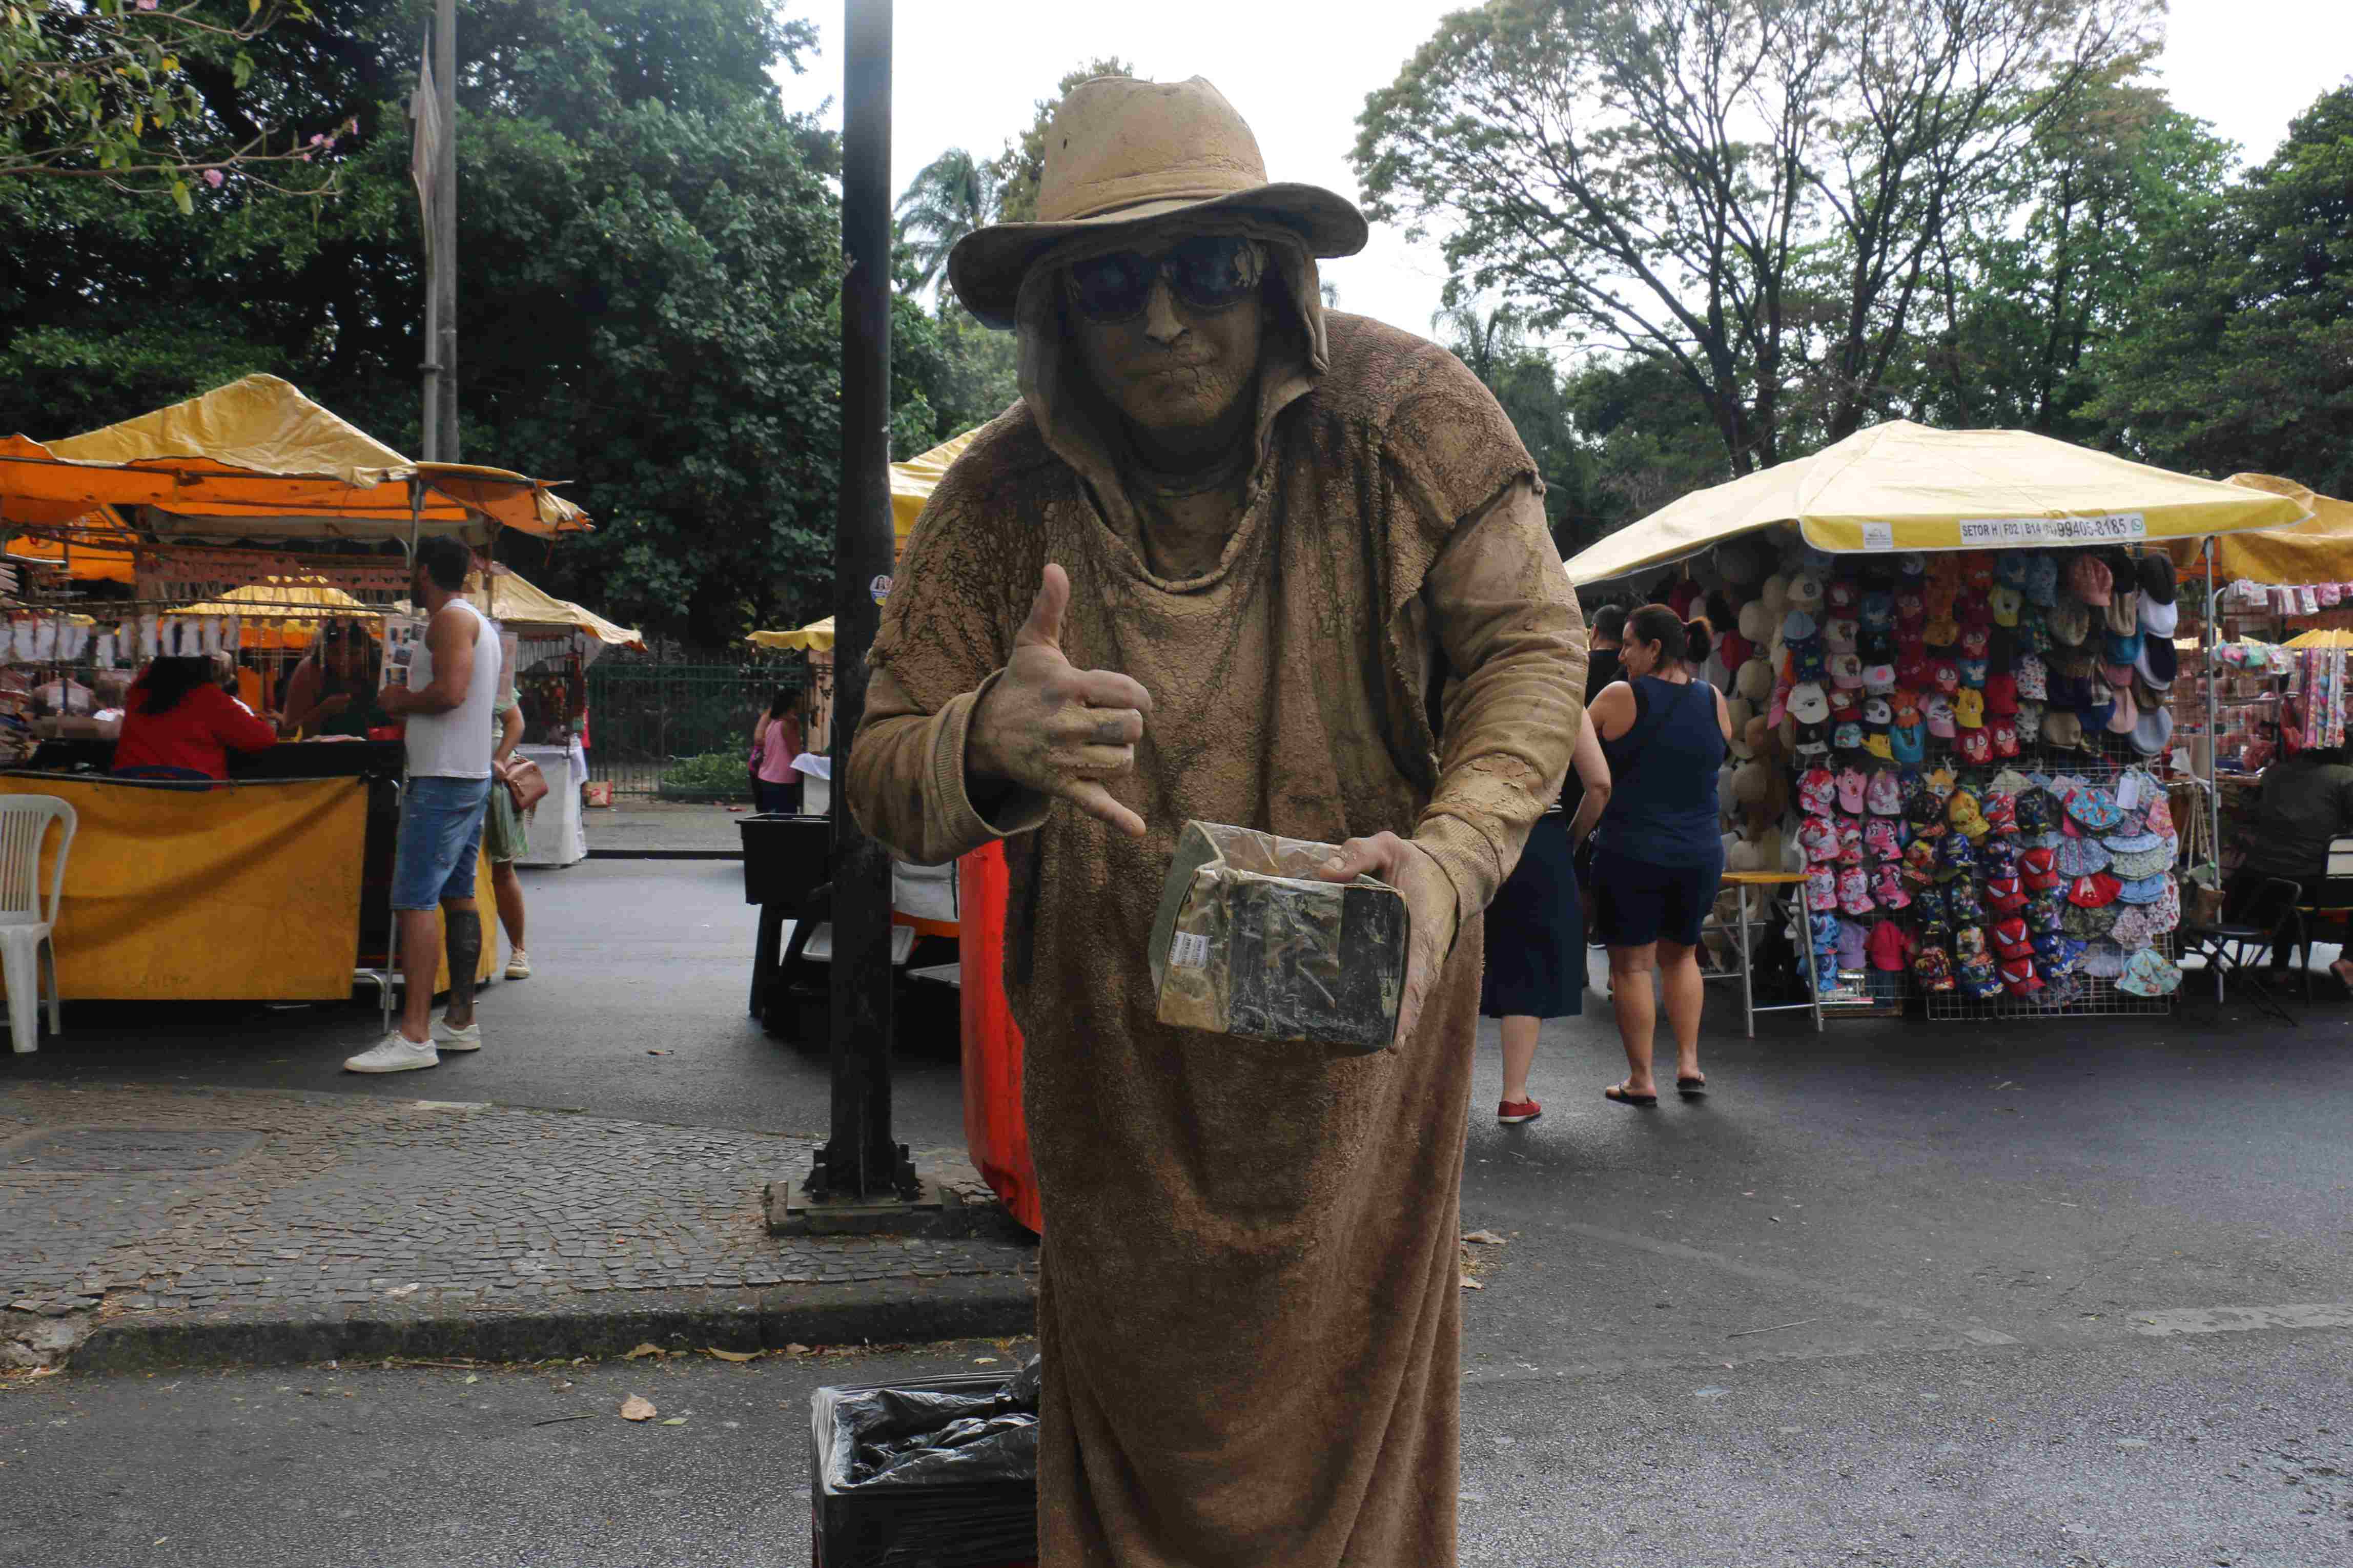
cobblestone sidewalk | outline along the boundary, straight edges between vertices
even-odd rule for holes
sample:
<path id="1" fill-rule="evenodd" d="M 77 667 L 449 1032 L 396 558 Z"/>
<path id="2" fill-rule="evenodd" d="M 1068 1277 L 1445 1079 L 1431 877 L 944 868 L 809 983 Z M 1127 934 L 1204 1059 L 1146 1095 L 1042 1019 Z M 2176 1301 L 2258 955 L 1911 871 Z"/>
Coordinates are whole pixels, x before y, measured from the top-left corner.
<path id="1" fill-rule="evenodd" d="M 847 1293 L 870 1301 L 965 1280 L 994 1284 L 999 1296 L 1027 1292 L 1036 1252 L 1015 1239 L 776 1238 L 764 1230 L 760 1196 L 765 1183 L 805 1172 L 812 1146 L 803 1140 L 459 1103 L 267 1091 L 78 1088 L 27 1083 L 0 1091 L 0 1366 L 52 1361 L 101 1326 L 117 1333 L 192 1319 L 302 1324 L 315 1350 L 320 1324 L 560 1314 L 566 1321 L 651 1299 L 717 1313 L 776 1312 L 798 1300 L 838 1310 Z"/>

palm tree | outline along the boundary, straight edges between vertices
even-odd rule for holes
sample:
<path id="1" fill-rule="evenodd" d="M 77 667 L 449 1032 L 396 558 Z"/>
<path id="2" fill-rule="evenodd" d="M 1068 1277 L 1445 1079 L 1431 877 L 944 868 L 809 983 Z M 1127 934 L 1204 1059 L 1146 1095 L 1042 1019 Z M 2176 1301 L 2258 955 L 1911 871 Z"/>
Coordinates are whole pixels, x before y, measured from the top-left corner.
<path id="1" fill-rule="evenodd" d="M 949 253 L 960 238 L 997 220 L 1001 207 L 1000 176 L 994 161 L 979 159 L 964 148 L 950 148 L 918 173 L 898 202 L 896 209 L 901 236 L 920 269 L 921 288 L 933 289 L 943 278 Z"/>

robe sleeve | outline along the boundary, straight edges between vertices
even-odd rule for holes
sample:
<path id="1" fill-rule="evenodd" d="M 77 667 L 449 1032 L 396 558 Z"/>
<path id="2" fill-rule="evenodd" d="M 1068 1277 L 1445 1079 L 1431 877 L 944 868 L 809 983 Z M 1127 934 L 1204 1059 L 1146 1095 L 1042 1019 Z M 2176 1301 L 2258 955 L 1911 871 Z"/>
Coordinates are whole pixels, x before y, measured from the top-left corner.
<path id="1" fill-rule="evenodd" d="M 965 745 L 974 710 L 1010 653 L 1011 637 L 1037 589 L 1039 547 L 1014 548 L 1001 531 L 1009 509 L 980 492 L 967 478 L 952 469 L 916 525 L 884 609 L 873 651 L 864 713 L 849 753 L 846 801 L 860 827 L 903 860 L 926 865 L 944 863 L 989 842 L 1034 829 L 1045 820 L 1050 797 L 1014 788 L 982 810 L 966 791 Z"/>
<path id="2" fill-rule="evenodd" d="M 1518 478 L 1453 531 L 1423 580 L 1422 594 L 1432 631 L 1456 676 L 1444 695 L 1438 784 L 1417 825 L 1413 841 L 1435 858 L 1453 885 L 1461 921 L 1484 910 L 1514 866 L 1537 817 L 1559 794 L 1583 720 L 1588 640 L 1579 608 L 1551 538 L 1536 486 Z"/>

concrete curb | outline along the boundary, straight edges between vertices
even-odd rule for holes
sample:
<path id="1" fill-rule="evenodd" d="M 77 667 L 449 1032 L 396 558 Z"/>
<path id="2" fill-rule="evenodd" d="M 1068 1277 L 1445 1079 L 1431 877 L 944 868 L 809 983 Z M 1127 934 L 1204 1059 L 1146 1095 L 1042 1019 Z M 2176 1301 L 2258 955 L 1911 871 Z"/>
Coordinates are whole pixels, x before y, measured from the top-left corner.
<path id="1" fill-rule="evenodd" d="M 647 1342 L 670 1349 L 775 1350 L 792 1344 L 907 1343 L 1029 1333 L 1035 1326 L 1035 1283 L 1032 1276 L 1006 1274 L 753 1289 L 690 1289 L 580 1294 L 526 1308 L 457 1308 L 450 1304 L 372 1304 L 343 1314 L 270 1310 L 142 1311 L 100 1320 L 69 1356 L 73 1373 L 103 1374 L 191 1367 L 289 1364 L 397 1357 L 505 1362 L 615 1356 Z"/>

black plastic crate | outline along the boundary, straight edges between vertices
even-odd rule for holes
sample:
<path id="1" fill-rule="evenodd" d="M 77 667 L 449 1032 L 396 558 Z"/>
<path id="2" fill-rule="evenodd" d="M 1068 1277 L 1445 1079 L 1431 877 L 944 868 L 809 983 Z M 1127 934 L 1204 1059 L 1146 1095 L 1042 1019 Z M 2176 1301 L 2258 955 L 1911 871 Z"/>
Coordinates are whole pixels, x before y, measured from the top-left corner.
<path id="1" fill-rule="evenodd" d="M 930 1482 L 839 1490 L 831 1480 L 828 1460 L 836 1442 L 835 1409 L 840 1396 L 884 1386 L 942 1393 L 981 1393 L 1004 1385 L 1006 1373 L 913 1380 L 889 1384 L 819 1388 L 812 1396 L 811 1491 L 814 1568 L 1023 1568 L 1037 1558 L 1037 1500 L 1035 1478 L 979 1483 Z"/>
<path id="2" fill-rule="evenodd" d="M 828 816 L 777 814 L 756 814 L 739 818 L 746 902 L 753 905 L 779 905 L 788 915 L 799 908 L 813 889 L 829 879 L 832 826 Z"/>

